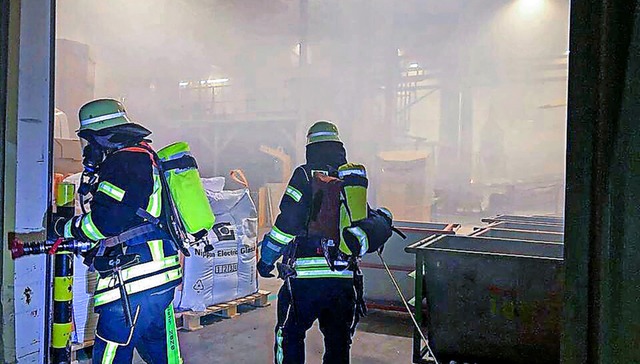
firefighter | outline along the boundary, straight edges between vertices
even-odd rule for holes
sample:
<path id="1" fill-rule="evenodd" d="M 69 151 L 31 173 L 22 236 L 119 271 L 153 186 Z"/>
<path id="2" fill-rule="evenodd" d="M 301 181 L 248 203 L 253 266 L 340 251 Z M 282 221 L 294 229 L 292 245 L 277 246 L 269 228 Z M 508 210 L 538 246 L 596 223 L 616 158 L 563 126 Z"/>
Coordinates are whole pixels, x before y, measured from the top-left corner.
<path id="1" fill-rule="evenodd" d="M 55 234 L 68 239 L 96 242 L 84 262 L 96 267 L 100 274 L 94 296 L 95 312 L 99 314 L 93 352 L 93 363 L 132 363 L 134 347 L 147 363 L 181 363 L 173 306 L 174 289 L 181 283 L 182 275 L 176 242 L 158 224 L 167 210 L 163 189 L 153 152 L 146 139 L 152 132 L 130 121 L 122 104 L 114 99 L 98 99 L 85 104 L 79 111 L 80 127 L 77 134 L 87 144 L 83 150 L 85 170 L 90 182 L 86 186 L 91 191 L 90 211 L 67 220 L 55 216 L 52 224 Z"/>
<path id="2" fill-rule="evenodd" d="M 279 267 L 279 274 L 285 281 L 278 294 L 277 321 L 275 332 L 275 364 L 287 363 L 300 364 L 305 363 L 305 351 L 304 342 L 307 331 L 317 319 L 324 338 L 325 350 L 323 362 L 333 364 L 349 363 L 354 323 L 365 311 L 362 295 L 362 278 L 355 263 L 363 253 L 375 251 L 390 237 L 392 218 L 390 213 L 383 209 L 375 211 L 369 209 L 364 196 L 365 215 L 369 214 L 368 218 L 353 226 L 345 226 L 340 237 L 329 239 L 310 233 L 311 222 L 317 214 L 318 204 L 334 205 L 331 201 L 324 202 L 316 200 L 321 193 L 314 193 L 313 183 L 324 176 L 338 176 L 350 168 L 346 158 L 346 152 L 335 125 L 327 121 L 319 121 L 312 125 L 307 134 L 306 163 L 295 169 L 280 204 L 280 212 L 271 230 L 261 242 L 261 257 L 258 263 L 258 272 L 263 277 L 273 277 L 276 261 L 284 254 L 283 262 Z M 346 245 L 337 257 L 326 250 L 332 249 L 322 242 L 328 242 L 342 239 Z M 325 225 L 339 225 L 339 221 L 322 220 Z M 362 175 L 363 169 L 355 172 Z"/>

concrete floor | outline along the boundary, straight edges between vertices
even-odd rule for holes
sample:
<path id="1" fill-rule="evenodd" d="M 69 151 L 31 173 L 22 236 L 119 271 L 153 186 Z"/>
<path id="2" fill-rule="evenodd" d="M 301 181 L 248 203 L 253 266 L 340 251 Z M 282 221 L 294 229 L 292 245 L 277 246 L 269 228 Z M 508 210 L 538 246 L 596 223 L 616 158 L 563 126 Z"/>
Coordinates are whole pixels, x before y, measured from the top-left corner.
<path id="1" fill-rule="evenodd" d="M 238 317 L 231 319 L 214 318 L 209 322 L 203 322 L 205 328 L 192 332 L 179 332 L 181 351 L 186 364 L 235 363 L 273 363 L 273 354 L 274 328 L 276 315 L 275 308 L 275 296 L 281 282 L 274 278 L 260 281 L 261 289 L 272 291 L 272 305 L 265 308 L 242 308 Z M 412 332 L 410 319 L 407 315 L 374 311 L 362 320 L 355 335 L 352 352 L 352 364 L 411 363 L 412 340 L 410 336 Z M 321 363 L 323 348 L 322 336 L 316 326 L 309 331 L 306 342 L 307 363 Z M 133 363 L 144 363 L 138 357 Z M 89 363 L 89 360 L 83 360 L 79 363 Z"/>

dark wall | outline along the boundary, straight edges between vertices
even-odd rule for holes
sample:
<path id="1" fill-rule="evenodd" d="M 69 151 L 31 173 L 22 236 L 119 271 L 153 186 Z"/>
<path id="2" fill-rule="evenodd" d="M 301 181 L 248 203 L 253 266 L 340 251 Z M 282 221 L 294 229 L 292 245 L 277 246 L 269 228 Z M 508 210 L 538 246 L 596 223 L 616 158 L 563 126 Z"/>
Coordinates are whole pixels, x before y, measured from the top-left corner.
<path id="1" fill-rule="evenodd" d="M 573 0 L 571 6 L 568 124 L 565 257 L 566 261 L 566 288 L 565 319 L 562 352 L 563 363 L 640 363 L 640 241 L 640 212 L 638 201 L 640 197 L 640 43 L 640 17 L 638 1 L 623 0 L 617 1 L 599 0 L 581 1 Z"/>

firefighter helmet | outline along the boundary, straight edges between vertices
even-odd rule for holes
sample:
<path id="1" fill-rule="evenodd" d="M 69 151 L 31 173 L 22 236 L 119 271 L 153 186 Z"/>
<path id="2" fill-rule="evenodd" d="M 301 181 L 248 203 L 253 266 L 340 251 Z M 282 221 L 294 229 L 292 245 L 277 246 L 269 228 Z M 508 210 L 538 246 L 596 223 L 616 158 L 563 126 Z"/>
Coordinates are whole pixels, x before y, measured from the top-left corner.
<path id="1" fill-rule="evenodd" d="M 307 135 L 307 145 L 320 142 L 330 141 L 341 142 L 338 131 L 336 125 L 328 121 L 324 120 L 321 120 L 314 123 L 309 129 Z"/>
<path id="2" fill-rule="evenodd" d="M 89 102 L 82 106 L 79 111 L 79 115 L 80 127 L 78 131 L 89 130 L 97 131 L 111 127 L 130 123 L 131 122 L 127 116 L 125 109 L 122 103 L 114 99 L 98 99 Z"/>

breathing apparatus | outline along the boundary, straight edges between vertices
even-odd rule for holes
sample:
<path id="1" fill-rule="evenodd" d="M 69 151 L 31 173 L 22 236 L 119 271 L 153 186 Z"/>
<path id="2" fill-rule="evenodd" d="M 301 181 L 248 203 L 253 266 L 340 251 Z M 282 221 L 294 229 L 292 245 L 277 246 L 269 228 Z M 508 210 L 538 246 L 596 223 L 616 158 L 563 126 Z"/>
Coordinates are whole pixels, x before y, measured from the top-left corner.
<path id="1" fill-rule="evenodd" d="M 79 130 L 78 135 L 84 144 L 83 153 L 83 169 L 79 191 L 80 203 L 83 213 L 87 212 L 88 195 L 93 195 L 97 186 L 100 165 L 110 154 L 129 149 L 147 153 L 159 170 L 163 192 L 164 218 L 159 219 L 149 215 L 139 208 L 137 214 L 144 219 L 154 224 L 169 234 L 179 250 L 186 256 L 189 256 L 188 246 L 203 243 L 205 251 L 211 251 L 214 247 L 208 242 L 207 235 L 215 220 L 200 180 L 195 159 L 191 156 L 188 145 L 183 142 L 175 143 L 156 152 L 147 144 L 151 140 L 145 139 L 151 132 L 138 124 L 126 123 L 98 130 L 89 129 Z"/>
<path id="2" fill-rule="evenodd" d="M 102 163 L 105 158 L 105 153 L 100 147 L 95 145 L 92 143 L 87 143 L 83 150 L 83 159 L 82 163 L 84 168 L 81 177 L 80 185 L 78 191 L 82 212 L 87 214 L 86 207 L 86 203 L 85 199 L 87 195 L 92 194 L 95 190 L 96 184 L 98 177 L 97 173 L 100 163 Z"/>

